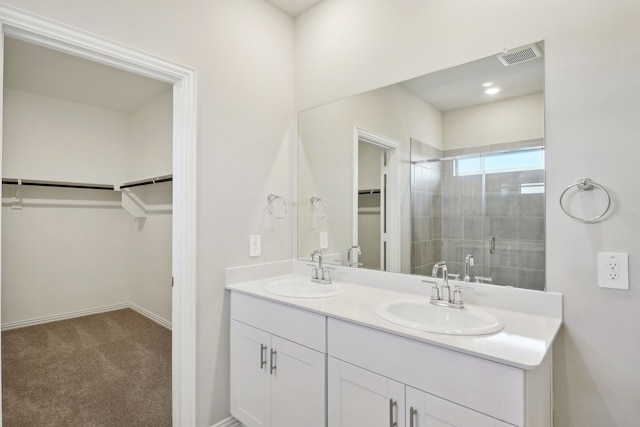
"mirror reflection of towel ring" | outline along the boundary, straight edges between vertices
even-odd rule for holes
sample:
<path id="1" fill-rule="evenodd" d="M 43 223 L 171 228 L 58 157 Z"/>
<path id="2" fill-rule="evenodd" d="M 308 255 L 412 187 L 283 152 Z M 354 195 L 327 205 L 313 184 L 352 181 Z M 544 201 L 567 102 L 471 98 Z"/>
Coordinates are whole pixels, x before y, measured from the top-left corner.
<path id="1" fill-rule="evenodd" d="M 322 219 L 326 217 L 328 209 L 325 201 L 318 197 L 313 196 L 310 200 L 311 202 L 311 209 L 315 217 L 319 219 Z"/>
<path id="2" fill-rule="evenodd" d="M 611 206 L 611 198 L 609 192 L 602 186 L 587 178 L 582 178 L 575 183 L 568 186 L 561 194 L 559 199 L 560 207 L 565 214 L 571 218 L 578 221 L 587 223 L 596 221 L 603 217 L 609 210 Z M 607 198 L 607 205 L 603 211 L 600 214 L 590 218 L 581 218 L 570 214 L 565 207 L 563 203 L 563 198 L 568 191 L 574 187 L 581 191 L 589 191 L 596 188 L 604 192 Z"/>
<path id="3" fill-rule="evenodd" d="M 281 219 L 285 217 L 287 213 L 287 206 L 285 200 L 281 197 L 270 193 L 267 197 L 267 208 L 269 212 L 273 217 L 277 219 Z"/>

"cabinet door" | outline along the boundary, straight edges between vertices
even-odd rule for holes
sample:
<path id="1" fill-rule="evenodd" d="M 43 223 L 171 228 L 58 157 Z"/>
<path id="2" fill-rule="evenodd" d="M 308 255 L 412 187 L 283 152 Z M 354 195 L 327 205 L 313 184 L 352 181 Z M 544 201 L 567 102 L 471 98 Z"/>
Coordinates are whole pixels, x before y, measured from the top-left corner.
<path id="1" fill-rule="evenodd" d="M 405 426 L 404 407 L 404 385 L 395 381 L 331 357 L 329 357 L 328 368 L 328 425 L 332 427 L 401 427 Z"/>
<path id="2" fill-rule="evenodd" d="M 512 425 L 503 422 L 494 418 L 424 392 L 408 386 L 406 388 L 406 413 L 408 427 L 511 427 Z"/>
<path id="3" fill-rule="evenodd" d="M 255 427 L 260 426 L 267 427 L 271 425 L 271 412 L 269 354 L 271 335 L 265 332 L 242 323 L 231 320 L 230 347 L 231 381 L 230 386 L 231 414 L 248 427 Z"/>
<path id="4" fill-rule="evenodd" d="M 272 416 L 271 420 L 274 427 L 325 427 L 325 389 L 326 356 L 324 354 L 276 336 L 272 336 L 270 355 L 271 368 L 273 372 L 271 380 Z"/>

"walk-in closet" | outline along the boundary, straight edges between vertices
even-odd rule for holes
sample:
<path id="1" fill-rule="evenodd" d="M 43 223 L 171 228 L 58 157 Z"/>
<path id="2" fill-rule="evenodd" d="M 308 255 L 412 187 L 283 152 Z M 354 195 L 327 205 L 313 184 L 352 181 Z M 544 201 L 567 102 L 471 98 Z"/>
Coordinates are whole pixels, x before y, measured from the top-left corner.
<path id="1" fill-rule="evenodd" d="M 2 147 L 2 205 L 1 292 L 3 414 L 4 425 L 171 425 L 172 210 L 172 85 L 16 39 L 5 38 Z"/>

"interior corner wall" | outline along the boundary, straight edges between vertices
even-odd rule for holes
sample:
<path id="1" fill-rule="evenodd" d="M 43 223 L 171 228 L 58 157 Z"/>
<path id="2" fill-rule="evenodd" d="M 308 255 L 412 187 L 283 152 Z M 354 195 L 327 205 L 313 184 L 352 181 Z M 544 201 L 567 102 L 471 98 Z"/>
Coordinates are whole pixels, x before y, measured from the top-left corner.
<path id="1" fill-rule="evenodd" d="M 640 342 L 636 339 L 640 322 L 640 242 L 635 231 L 640 220 L 640 204 L 636 181 L 637 159 L 640 154 L 640 86 L 638 80 L 640 3 L 623 0 L 596 2 L 537 0 L 491 0 L 480 2 L 361 0 L 325 0 L 296 20 L 296 104 L 300 110 L 483 57 L 543 39 L 545 44 L 546 238 L 546 290 L 564 294 L 564 325 L 554 345 L 554 412 L 555 426 L 634 426 L 640 418 L 640 370 L 635 368 L 640 357 Z M 612 195 L 612 210 L 597 224 L 575 222 L 563 214 L 558 204 L 561 191 L 584 175 L 603 185 Z M 596 256 L 599 251 L 617 251 L 629 253 L 630 290 L 602 289 L 597 284 Z"/>
<path id="2" fill-rule="evenodd" d="M 132 303 L 169 323 L 172 321 L 172 213 L 168 211 L 150 212 L 147 217 L 130 221 L 129 230 L 133 234 L 130 252 L 132 283 L 130 290 L 130 299 Z M 129 165 L 129 180 L 136 180 L 157 177 L 172 173 L 173 143 L 172 134 L 173 104 L 173 92 L 169 91 L 130 114 Z M 172 205 L 172 183 L 168 182 L 134 188 L 134 193 L 142 199 L 151 209 L 160 205 Z"/>

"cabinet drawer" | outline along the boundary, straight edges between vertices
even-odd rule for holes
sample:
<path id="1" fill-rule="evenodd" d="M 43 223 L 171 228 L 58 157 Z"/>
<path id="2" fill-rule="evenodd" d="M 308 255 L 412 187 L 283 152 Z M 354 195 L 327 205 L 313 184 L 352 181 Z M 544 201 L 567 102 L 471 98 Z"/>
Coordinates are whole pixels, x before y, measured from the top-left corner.
<path id="1" fill-rule="evenodd" d="M 387 377 L 515 425 L 524 425 L 525 407 L 525 376 L 523 370 L 483 359 L 379 331 L 374 329 L 330 318 L 328 322 L 328 355 L 381 374 Z"/>
<path id="2" fill-rule="evenodd" d="M 273 334 L 321 352 L 326 353 L 326 316 L 291 307 L 237 292 L 231 292 L 231 318 L 269 332 Z"/>

